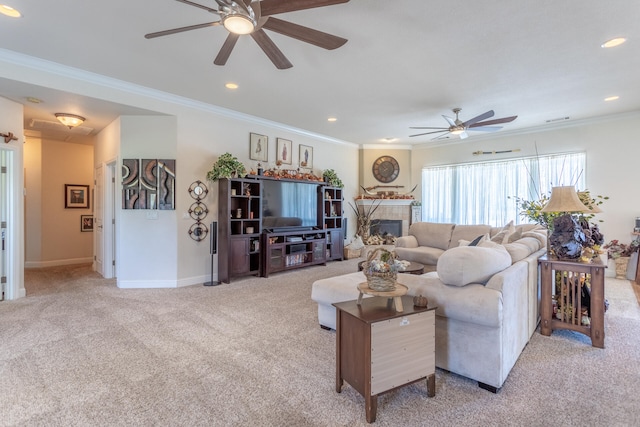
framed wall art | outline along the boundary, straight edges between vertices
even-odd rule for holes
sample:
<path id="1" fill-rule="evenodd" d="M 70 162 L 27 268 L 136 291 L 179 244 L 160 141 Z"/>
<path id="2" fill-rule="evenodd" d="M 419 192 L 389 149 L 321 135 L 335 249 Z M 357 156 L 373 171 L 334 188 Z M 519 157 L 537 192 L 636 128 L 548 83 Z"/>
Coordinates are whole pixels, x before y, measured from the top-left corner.
<path id="1" fill-rule="evenodd" d="M 90 208 L 89 197 L 89 185 L 85 185 L 65 184 L 65 208 L 79 208 L 86 209 Z"/>
<path id="2" fill-rule="evenodd" d="M 94 220 L 92 215 L 81 215 L 81 232 L 92 232 L 94 228 Z"/>
<path id="3" fill-rule="evenodd" d="M 267 162 L 268 160 L 268 138 L 267 136 L 254 133 L 250 133 L 250 151 L 249 158 L 252 160 Z"/>
<path id="4" fill-rule="evenodd" d="M 300 167 L 311 169 L 313 168 L 313 147 L 305 145 L 299 144 L 299 161 Z"/>
<path id="5" fill-rule="evenodd" d="M 285 139 L 281 138 L 277 138 L 277 150 L 276 161 L 282 164 L 292 164 L 292 141 Z"/>

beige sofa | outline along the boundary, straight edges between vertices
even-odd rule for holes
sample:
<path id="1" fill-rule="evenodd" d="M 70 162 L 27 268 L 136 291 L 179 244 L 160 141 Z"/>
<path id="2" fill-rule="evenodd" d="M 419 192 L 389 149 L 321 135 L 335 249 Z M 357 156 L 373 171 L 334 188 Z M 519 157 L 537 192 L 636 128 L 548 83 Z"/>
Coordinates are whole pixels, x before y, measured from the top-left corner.
<path id="1" fill-rule="evenodd" d="M 451 239 L 460 237 L 464 245 L 488 229 L 491 235 L 492 227 L 442 225 L 451 231 L 446 251 L 443 243 L 430 256 L 437 254 L 436 270 L 419 276 L 399 273 L 397 281 L 409 287 L 408 295 L 425 295 L 431 304 L 436 305 L 436 366 L 477 381 L 481 387 L 496 392 L 503 384 L 538 324 L 538 271 L 537 260 L 546 250 L 546 231 L 533 230 L 534 226 L 520 227 L 520 238 L 500 244 L 488 241 L 479 243 L 477 247 L 450 245 Z M 361 272 L 315 281 L 312 286 L 312 298 L 318 305 L 319 324 L 326 329 L 335 329 L 335 308 L 332 303 L 356 299 L 358 295 L 357 285 L 367 279 Z M 413 231 L 436 230 L 442 242 L 447 239 L 440 226 L 412 224 Z M 415 237 L 423 242 L 437 242 L 434 238 L 421 235 Z M 423 256 L 411 258 L 420 262 L 427 260 Z M 501 228 L 493 228 L 495 237 Z M 466 235 L 462 230 L 473 231 Z"/>

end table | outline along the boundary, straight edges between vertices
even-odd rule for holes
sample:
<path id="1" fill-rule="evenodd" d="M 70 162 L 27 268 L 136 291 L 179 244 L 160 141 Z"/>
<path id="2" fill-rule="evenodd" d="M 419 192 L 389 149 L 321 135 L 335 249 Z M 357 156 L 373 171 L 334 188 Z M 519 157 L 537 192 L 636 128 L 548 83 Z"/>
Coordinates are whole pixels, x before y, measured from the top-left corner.
<path id="1" fill-rule="evenodd" d="M 435 396 L 435 307 L 415 307 L 411 296 L 402 296 L 404 311 L 399 312 L 388 305 L 384 298 L 365 298 L 359 305 L 357 301 L 350 301 L 333 304 L 336 308 L 336 392 L 340 393 L 345 380 L 365 398 L 366 421 L 370 423 L 375 421 L 377 410 L 377 395 L 425 379 L 427 383 L 427 395 L 431 397 Z"/>

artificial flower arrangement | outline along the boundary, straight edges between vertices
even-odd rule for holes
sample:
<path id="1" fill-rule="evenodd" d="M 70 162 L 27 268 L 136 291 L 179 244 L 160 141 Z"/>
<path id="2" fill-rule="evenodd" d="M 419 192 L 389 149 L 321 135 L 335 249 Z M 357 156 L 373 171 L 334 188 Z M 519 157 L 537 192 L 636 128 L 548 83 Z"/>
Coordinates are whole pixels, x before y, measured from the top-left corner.
<path id="1" fill-rule="evenodd" d="M 410 265 L 409 261 L 400 260 L 396 259 L 389 259 L 385 260 L 381 259 L 376 259 L 369 262 L 369 272 L 390 272 L 395 273 L 403 271 Z"/>
<path id="2" fill-rule="evenodd" d="M 398 260 L 395 252 L 391 252 L 383 248 L 377 248 L 369 253 L 363 271 L 366 277 L 369 288 L 376 291 L 387 292 L 395 290 L 395 284 L 398 272 L 405 270 L 410 262 Z"/>
<path id="3" fill-rule="evenodd" d="M 629 257 L 635 252 L 639 250 L 640 246 L 640 241 L 636 240 L 633 241 L 629 244 L 620 243 L 618 239 L 614 239 L 602 247 L 607 250 L 609 260 L 610 259 L 614 259 L 622 257 Z"/>

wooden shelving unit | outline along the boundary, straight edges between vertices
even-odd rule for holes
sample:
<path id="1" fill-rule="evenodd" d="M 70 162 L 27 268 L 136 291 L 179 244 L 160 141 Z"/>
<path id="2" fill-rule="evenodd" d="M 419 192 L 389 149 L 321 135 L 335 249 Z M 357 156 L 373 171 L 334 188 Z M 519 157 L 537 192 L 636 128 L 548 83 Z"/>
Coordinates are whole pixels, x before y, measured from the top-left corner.
<path id="1" fill-rule="evenodd" d="M 265 231 L 262 236 L 262 241 L 263 267 L 262 272 L 264 277 L 268 277 L 272 273 L 304 267 L 312 265 L 326 264 L 326 234 L 324 230 L 316 229 L 307 231 L 275 232 Z"/>
<path id="2" fill-rule="evenodd" d="M 344 235 L 343 228 L 345 221 L 343 214 L 343 192 L 342 188 L 327 186 L 319 186 L 318 191 L 318 204 L 319 208 L 318 215 L 318 223 L 323 226 L 327 234 L 327 253 L 326 258 L 329 260 L 343 260 L 344 254 Z"/>
<path id="3" fill-rule="evenodd" d="M 261 181 L 253 179 L 238 178 L 240 179 L 223 179 L 219 180 L 218 215 L 218 281 L 230 283 L 231 278 L 248 275 L 258 275 L 261 271 L 260 243 L 262 210 L 261 203 Z"/>

